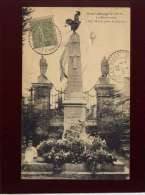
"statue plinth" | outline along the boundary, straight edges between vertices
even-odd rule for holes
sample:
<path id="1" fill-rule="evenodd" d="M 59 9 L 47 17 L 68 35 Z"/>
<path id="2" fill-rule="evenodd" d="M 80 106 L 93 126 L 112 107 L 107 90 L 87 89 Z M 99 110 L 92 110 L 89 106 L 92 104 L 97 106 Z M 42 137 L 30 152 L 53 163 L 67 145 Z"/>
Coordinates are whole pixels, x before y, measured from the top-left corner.
<path id="1" fill-rule="evenodd" d="M 67 85 L 65 93 L 65 98 L 63 103 L 64 105 L 64 130 L 63 137 L 71 128 L 72 124 L 78 123 L 78 121 L 85 121 L 86 119 L 86 112 L 85 107 L 86 103 L 83 97 L 82 77 L 81 65 L 81 61 L 80 42 L 80 35 L 74 32 L 70 37 L 69 42 L 69 51 L 68 70 L 68 78 Z M 84 131 L 86 130 L 84 129 L 83 129 Z"/>

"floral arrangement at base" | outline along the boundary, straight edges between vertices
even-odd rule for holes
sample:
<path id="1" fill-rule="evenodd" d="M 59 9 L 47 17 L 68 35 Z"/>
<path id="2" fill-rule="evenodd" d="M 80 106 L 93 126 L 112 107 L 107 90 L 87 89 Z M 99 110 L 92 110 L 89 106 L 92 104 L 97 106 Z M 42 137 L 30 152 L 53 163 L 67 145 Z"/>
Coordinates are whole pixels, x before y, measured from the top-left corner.
<path id="1" fill-rule="evenodd" d="M 85 162 L 87 166 L 88 170 L 94 174 L 98 168 L 106 164 L 113 164 L 113 162 L 118 159 L 108 150 L 105 140 L 100 138 L 99 136 L 91 136 L 87 138 L 89 139 L 88 143 L 85 139 L 85 141 L 80 140 L 80 139 L 71 141 L 66 139 L 60 140 L 51 139 L 44 141 L 43 141 L 37 146 L 38 156 L 44 159 L 45 162 L 49 163 L 53 163 L 53 169 L 54 173 L 58 173 L 61 172 L 65 163 L 71 163 L 76 164 Z"/>

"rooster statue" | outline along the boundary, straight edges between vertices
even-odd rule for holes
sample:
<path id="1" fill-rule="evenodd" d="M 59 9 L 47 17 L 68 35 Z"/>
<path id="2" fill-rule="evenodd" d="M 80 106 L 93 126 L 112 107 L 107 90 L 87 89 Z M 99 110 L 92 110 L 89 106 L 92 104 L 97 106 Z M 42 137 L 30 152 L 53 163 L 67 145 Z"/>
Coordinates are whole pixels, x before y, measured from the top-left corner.
<path id="1" fill-rule="evenodd" d="M 66 24 L 69 25 L 70 25 L 71 29 L 71 31 L 75 32 L 78 28 L 81 22 L 79 21 L 80 11 L 76 11 L 76 13 L 74 17 L 74 20 L 70 19 L 66 19 Z"/>

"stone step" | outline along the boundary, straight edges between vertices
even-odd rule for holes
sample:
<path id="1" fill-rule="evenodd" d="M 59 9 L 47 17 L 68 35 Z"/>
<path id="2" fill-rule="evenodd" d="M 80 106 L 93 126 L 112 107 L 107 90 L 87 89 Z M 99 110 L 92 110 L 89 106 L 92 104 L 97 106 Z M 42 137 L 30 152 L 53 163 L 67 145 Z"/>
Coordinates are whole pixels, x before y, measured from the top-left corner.
<path id="1" fill-rule="evenodd" d="M 128 135 L 123 135 L 122 134 L 121 139 L 125 139 L 129 141 L 130 140 L 130 136 Z"/>
<path id="2" fill-rule="evenodd" d="M 53 170 L 53 164 L 51 163 L 27 163 L 23 164 L 21 169 L 25 172 L 25 171 L 27 172 L 31 171 L 29 172 L 48 172 Z"/>
<path id="3" fill-rule="evenodd" d="M 129 141 L 125 139 L 121 139 L 123 140 L 119 140 L 123 143 L 124 143 L 128 144 L 129 142 Z"/>
<path id="4" fill-rule="evenodd" d="M 59 174 L 53 174 L 53 172 L 22 172 L 21 175 L 21 179 L 48 179 L 54 180 L 59 179 L 69 179 L 74 180 L 78 179 L 83 180 L 116 180 L 128 180 L 129 178 L 129 172 L 125 171 L 127 172 L 96 172 L 96 173 L 92 175 L 92 173 L 88 172 L 63 172 Z"/>
<path id="5" fill-rule="evenodd" d="M 129 147 L 123 147 L 122 149 L 126 151 L 129 151 Z"/>
<path id="6" fill-rule="evenodd" d="M 21 169 L 22 169 L 23 172 L 48 172 L 53 171 L 53 164 L 51 163 L 25 163 L 27 164 L 23 164 Z M 121 171 L 119 172 L 124 172 L 125 168 L 125 164 L 118 160 L 113 164 L 97 165 L 97 167 L 96 171 L 100 172 L 103 171 L 108 172 L 108 171 L 112 172 L 116 172 Z M 62 168 L 62 171 L 71 172 L 86 172 L 88 169 L 85 163 L 74 164 L 72 163 L 65 163 Z"/>

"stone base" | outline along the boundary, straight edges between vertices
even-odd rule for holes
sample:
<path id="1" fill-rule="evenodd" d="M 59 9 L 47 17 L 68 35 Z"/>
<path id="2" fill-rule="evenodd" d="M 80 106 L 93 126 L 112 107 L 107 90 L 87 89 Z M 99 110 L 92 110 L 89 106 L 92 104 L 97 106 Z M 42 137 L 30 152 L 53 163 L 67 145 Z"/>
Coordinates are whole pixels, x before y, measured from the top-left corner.
<path id="1" fill-rule="evenodd" d="M 22 172 L 21 177 L 21 179 L 27 180 L 31 179 L 35 180 L 39 179 L 46 180 L 128 180 L 129 178 L 129 174 L 126 172 L 97 172 L 93 175 L 89 172 L 76 172 L 78 173 L 70 172 L 63 172 L 59 174 L 55 174 L 51 172 Z"/>
<path id="2" fill-rule="evenodd" d="M 22 165 L 22 171 L 27 172 L 42 172 L 53 171 L 53 164 L 51 163 L 27 163 Z M 108 164 L 102 165 L 98 164 L 96 169 L 97 173 L 99 171 L 108 172 L 124 172 L 125 170 L 125 164 L 118 160 L 112 164 Z M 71 172 L 85 172 L 87 171 L 87 167 L 85 163 L 76 164 L 70 163 L 65 163 L 63 166 L 62 170 L 64 171 Z"/>
<path id="3" fill-rule="evenodd" d="M 23 170 L 21 171 L 28 172 L 48 172 L 53 170 L 53 164 L 51 163 L 27 163 L 23 164 L 21 168 Z"/>
<path id="4" fill-rule="evenodd" d="M 22 179 L 78 179 L 85 180 L 89 179 L 102 180 L 118 180 L 123 179 L 121 180 L 129 179 L 129 172 L 128 170 L 122 162 L 118 161 L 118 162 L 112 165 L 97 166 L 96 172 L 93 176 L 92 173 L 88 171 L 85 163 L 77 164 L 67 163 L 66 162 L 62 168 L 62 172 L 58 174 L 53 173 L 53 164 L 49 163 L 39 163 L 25 164 L 22 166 L 22 170 L 21 175 Z"/>
<path id="5" fill-rule="evenodd" d="M 64 171 L 67 172 L 86 172 L 86 165 L 83 163 L 79 164 L 65 163 L 64 166 Z"/>

